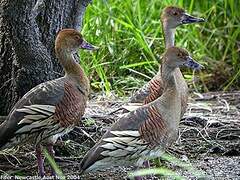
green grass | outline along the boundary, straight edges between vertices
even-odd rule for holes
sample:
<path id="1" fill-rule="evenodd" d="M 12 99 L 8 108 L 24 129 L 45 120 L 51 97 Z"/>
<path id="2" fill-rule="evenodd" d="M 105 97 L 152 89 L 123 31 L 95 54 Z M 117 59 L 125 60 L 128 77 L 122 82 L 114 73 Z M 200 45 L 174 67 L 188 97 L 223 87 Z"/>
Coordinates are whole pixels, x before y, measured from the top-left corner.
<path id="1" fill-rule="evenodd" d="M 136 171 L 130 172 L 129 171 L 128 176 L 132 179 L 136 176 L 156 175 L 157 176 L 161 178 L 159 179 L 169 179 L 167 178 L 174 179 L 186 179 L 186 177 L 178 174 L 181 174 L 175 171 L 165 167 L 164 165 L 160 163 L 158 158 L 154 160 L 155 167 L 152 167 L 148 169 L 140 169 Z M 176 167 L 177 167 L 180 169 L 184 170 L 190 174 L 192 175 L 190 176 L 198 179 L 202 179 L 207 178 L 206 174 L 201 170 L 196 169 L 191 163 L 183 161 L 174 156 L 167 153 L 163 153 L 160 159 L 161 159 L 161 161 L 169 162 Z M 158 161 L 158 163 L 155 162 Z"/>
<path id="2" fill-rule="evenodd" d="M 154 169 L 150 168 L 152 169 L 142 169 L 134 172 L 130 172 L 129 174 L 129 178 L 132 179 L 134 179 L 134 177 L 139 176 L 156 175 L 161 175 L 159 176 L 163 179 L 171 178 L 170 179 L 180 180 L 184 180 L 187 179 L 182 176 L 179 176 L 178 174 L 171 170 L 166 168 L 152 168 Z"/>
<path id="3" fill-rule="evenodd" d="M 49 163 L 56 173 L 58 179 L 65 180 L 66 178 L 63 173 L 62 171 L 56 163 L 54 159 L 53 159 L 45 148 L 43 150 L 44 155 L 48 161 Z"/>
<path id="4" fill-rule="evenodd" d="M 206 23 L 186 25 L 178 28 L 176 38 L 176 45 L 188 49 L 196 59 L 207 67 L 200 73 L 200 79 L 197 85 L 198 90 L 202 91 L 215 90 L 230 90 L 239 86 L 240 67 L 239 63 L 240 55 L 240 30 L 239 26 L 240 22 L 240 1 L 230 0 L 208 1 L 202 0 L 198 1 L 194 0 L 152 0 L 148 1 L 142 0 L 94 0 L 92 4 L 88 6 L 85 16 L 84 24 L 82 30 L 85 37 L 88 41 L 100 47 L 98 51 L 93 53 L 85 52 L 81 52 L 82 61 L 81 63 L 91 80 L 92 88 L 98 91 L 103 91 L 107 94 L 113 90 L 124 96 L 130 90 L 139 88 L 147 81 L 156 74 L 158 68 L 159 58 L 164 51 L 164 47 L 160 21 L 159 19 L 161 11 L 166 5 L 176 5 L 184 8 L 188 12 L 196 16 L 203 17 L 208 20 Z M 192 76 L 192 71 L 185 70 L 184 75 Z"/>

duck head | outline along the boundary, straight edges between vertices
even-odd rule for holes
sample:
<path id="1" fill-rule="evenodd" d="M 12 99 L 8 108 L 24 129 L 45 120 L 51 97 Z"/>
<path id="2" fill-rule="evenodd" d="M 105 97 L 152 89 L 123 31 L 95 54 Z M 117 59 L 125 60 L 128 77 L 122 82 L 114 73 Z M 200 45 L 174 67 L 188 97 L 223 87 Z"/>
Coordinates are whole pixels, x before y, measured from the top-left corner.
<path id="1" fill-rule="evenodd" d="M 164 61 L 167 66 L 173 68 L 173 69 L 181 66 L 185 66 L 190 68 L 198 70 L 202 68 L 203 66 L 194 60 L 190 55 L 186 49 L 185 51 L 185 49 L 173 46 L 173 47 L 168 48 L 165 52 L 163 58 L 164 56 Z"/>
<path id="2" fill-rule="evenodd" d="M 202 18 L 195 17 L 190 15 L 186 13 L 184 9 L 177 7 L 173 6 L 169 6 L 164 9 L 162 14 L 161 17 L 161 21 L 169 27 L 167 28 L 171 28 L 173 29 L 180 25 L 184 24 L 197 23 L 201 22 L 205 22 L 206 21 Z"/>
<path id="3" fill-rule="evenodd" d="M 71 53 L 74 53 L 78 51 L 76 50 L 82 49 L 93 50 L 98 49 L 86 41 L 84 39 L 80 32 L 77 31 L 73 29 L 62 29 L 58 34 L 55 41 L 55 46 L 56 50 L 60 49 L 64 49 Z"/>

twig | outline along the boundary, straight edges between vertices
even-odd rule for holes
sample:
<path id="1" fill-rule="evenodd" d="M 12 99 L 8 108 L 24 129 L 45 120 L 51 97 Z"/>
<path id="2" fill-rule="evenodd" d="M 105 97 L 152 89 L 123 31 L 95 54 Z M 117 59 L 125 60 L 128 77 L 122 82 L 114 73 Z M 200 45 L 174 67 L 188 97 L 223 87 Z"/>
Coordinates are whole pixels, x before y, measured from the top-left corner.
<path id="1" fill-rule="evenodd" d="M 39 13 L 40 13 L 43 8 L 44 10 L 45 4 L 44 0 L 37 0 L 36 4 L 35 5 L 32 10 L 32 18 L 35 19 Z"/>
<path id="2" fill-rule="evenodd" d="M 84 134 L 89 138 L 95 143 L 97 142 L 92 138 L 92 136 L 85 131 L 83 129 L 79 128 L 83 133 Z"/>
<path id="3" fill-rule="evenodd" d="M 4 86 L 5 88 L 6 84 L 10 82 L 13 78 L 8 79 L 10 80 L 5 81 L 1 87 L 0 86 L 0 91 Z"/>
<path id="4" fill-rule="evenodd" d="M 230 109 L 229 104 L 225 99 L 221 98 L 220 99 L 219 95 L 217 99 L 219 103 L 224 104 L 226 108 L 226 112 L 229 112 Z"/>

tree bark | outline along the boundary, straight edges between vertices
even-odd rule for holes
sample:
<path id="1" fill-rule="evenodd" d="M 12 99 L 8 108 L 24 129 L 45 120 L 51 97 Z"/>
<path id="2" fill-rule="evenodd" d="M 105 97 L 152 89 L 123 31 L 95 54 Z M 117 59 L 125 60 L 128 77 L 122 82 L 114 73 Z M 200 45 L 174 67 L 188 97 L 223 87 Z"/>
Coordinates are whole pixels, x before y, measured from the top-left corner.
<path id="1" fill-rule="evenodd" d="M 60 29 L 68 28 L 80 29 L 84 13 L 87 6 L 91 1 L 91 0 L 21 0 L 0 0 L 0 79 L 0 115 L 7 115 L 16 102 L 27 92 L 33 87 L 43 82 L 59 77 L 63 74 L 62 69 L 55 57 L 54 48 L 54 40 Z"/>

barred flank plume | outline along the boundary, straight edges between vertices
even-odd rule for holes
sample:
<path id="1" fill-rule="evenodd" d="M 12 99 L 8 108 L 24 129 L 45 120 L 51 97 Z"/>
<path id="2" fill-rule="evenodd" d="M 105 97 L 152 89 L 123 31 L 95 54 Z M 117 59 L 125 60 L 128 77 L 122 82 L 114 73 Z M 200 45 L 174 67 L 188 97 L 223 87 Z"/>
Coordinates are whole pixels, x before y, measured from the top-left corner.
<path id="1" fill-rule="evenodd" d="M 24 106 L 18 109 L 15 109 L 15 114 L 19 116 L 19 113 L 23 114 L 22 118 L 21 119 L 16 125 L 16 129 L 12 129 L 15 131 L 7 131 L 4 126 L 3 124 L 3 128 L 2 131 L 4 132 L 1 138 L 5 137 L 5 139 L 1 139 L 3 148 L 11 147 L 15 145 L 17 145 L 21 143 L 23 144 L 27 142 L 27 141 L 31 141 L 37 144 L 44 139 L 50 137 L 50 134 L 42 130 L 47 130 L 50 125 L 54 126 L 55 124 L 52 118 L 55 110 L 55 106 L 50 105 L 32 104 L 34 105 L 30 105 Z M 9 133 L 9 135 L 8 132 L 12 132 L 13 134 Z"/>
<path id="2" fill-rule="evenodd" d="M 55 110 L 55 106 L 47 105 L 41 105 L 33 104 L 35 105 L 25 106 L 20 109 L 16 109 L 16 112 L 20 112 L 25 113 L 24 118 L 18 122 L 18 125 L 23 124 L 36 124 L 39 120 L 39 123 L 49 118 L 53 115 Z M 30 127 L 26 128 L 25 125 L 16 132 L 21 132 L 24 128 L 28 130 L 26 131 L 30 131 Z"/>
<path id="3" fill-rule="evenodd" d="M 1 125 L 0 138 L 0 147 L 5 148 L 13 147 L 13 146 L 30 142 L 36 144 L 41 143 L 49 138 L 54 141 L 60 136 L 68 132 L 80 121 L 85 109 L 87 97 L 85 95 L 83 91 L 79 90 L 78 86 L 64 78 L 62 78 L 52 81 L 46 82 L 37 86 L 33 89 L 20 100 L 12 111 L 7 120 Z"/>
<path id="4" fill-rule="evenodd" d="M 138 162 L 140 158 L 146 156 L 150 154 L 151 149 L 149 149 L 149 143 L 145 142 L 141 139 L 138 131 L 134 130 L 125 130 L 121 131 L 110 131 L 111 137 L 104 137 L 99 144 L 94 146 L 84 157 L 80 164 L 81 170 L 86 172 L 98 170 L 108 168 L 112 166 L 126 166 L 134 164 Z"/>
<path id="5" fill-rule="evenodd" d="M 117 159 L 121 157 L 126 157 L 130 159 L 135 159 L 139 157 L 140 153 L 147 149 L 148 143 L 144 143 L 140 138 L 140 135 L 138 131 L 132 131 L 128 130 L 130 131 L 111 131 L 111 135 L 112 134 L 115 136 L 113 137 L 104 138 L 103 140 L 105 143 L 100 147 L 104 148 L 104 151 L 100 154 L 107 157 L 114 157 Z"/>

